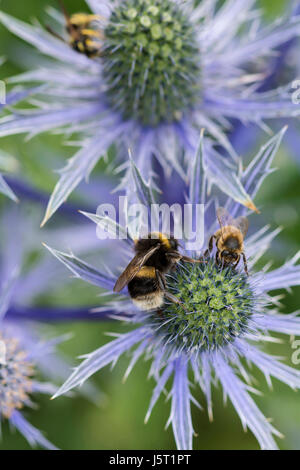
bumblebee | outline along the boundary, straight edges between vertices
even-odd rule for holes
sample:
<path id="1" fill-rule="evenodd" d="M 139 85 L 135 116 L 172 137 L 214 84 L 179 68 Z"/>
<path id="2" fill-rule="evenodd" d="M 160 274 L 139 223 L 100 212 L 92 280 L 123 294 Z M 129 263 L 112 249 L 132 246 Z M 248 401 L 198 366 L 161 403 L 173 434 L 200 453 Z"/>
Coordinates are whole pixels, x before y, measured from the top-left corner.
<path id="1" fill-rule="evenodd" d="M 217 216 L 220 226 L 220 228 L 211 237 L 209 241 L 209 246 L 206 254 L 210 253 L 213 248 L 213 243 L 214 239 L 217 248 L 216 259 L 217 264 L 224 266 L 232 265 L 233 267 L 237 267 L 241 257 L 243 258 L 244 268 L 247 275 L 248 275 L 247 260 L 244 251 L 244 239 L 248 230 L 248 221 L 246 217 L 239 217 L 235 219 L 231 216 L 225 208 L 221 207 L 217 209 Z"/>
<path id="2" fill-rule="evenodd" d="M 174 303 L 181 304 L 178 299 L 166 290 L 165 274 L 176 269 L 176 264 L 180 261 L 196 263 L 201 261 L 190 258 L 179 253 L 178 249 L 179 243 L 173 236 L 168 237 L 162 233 L 158 232 L 153 232 L 148 234 L 147 238 L 141 238 L 135 241 L 135 256 L 118 279 L 114 287 L 114 292 L 120 292 L 127 284 L 130 296 L 133 302 L 140 309 L 145 311 L 150 310 L 157 309 L 163 305 L 164 301 L 164 297 Z"/>
<path id="3" fill-rule="evenodd" d="M 69 16 L 61 0 L 60 3 L 66 22 L 66 30 L 69 36 L 69 45 L 76 51 L 82 53 L 91 58 L 101 55 L 101 46 L 104 36 L 99 23 L 101 19 L 101 15 L 96 15 L 81 13 L 77 13 Z M 47 26 L 48 31 L 53 35 L 65 42 L 64 38 L 54 32 L 51 28 Z"/>

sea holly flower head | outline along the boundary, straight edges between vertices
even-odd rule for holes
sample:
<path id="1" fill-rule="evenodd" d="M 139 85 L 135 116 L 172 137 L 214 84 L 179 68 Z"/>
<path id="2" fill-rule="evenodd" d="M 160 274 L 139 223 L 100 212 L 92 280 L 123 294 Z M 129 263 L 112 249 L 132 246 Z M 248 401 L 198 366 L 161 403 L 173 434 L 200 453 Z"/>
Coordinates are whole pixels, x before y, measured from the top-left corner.
<path id="1" fill-rule="evenodd" d="M 42 433 L 28 422 L 22 411 L 32 408 L 37 394 L 46 394 L 51 395 L 55 389 L 54 385 L 50 382 L 44 382 L 40 381 L 41 374 L 51 380 L 53 379 L 52 367 L 57 366 L 57 372 L 56 379 L 60 376 L 62 364 L 56 355 L 55 346 L 66 338 L 56 338 L 43 340 L 38 333 L 37 326 L 32 323 L 30 327 L 21 317 L 17 323 L 10 314 L 12 304 L 21 295 L 23 279 L 21 273 L 21 268 L 24 257 L 24 243 L 17 238 L 22 236 L 28 226 L 22 219 L 21 212 L 16 207 L 11 206 L 9 211 L 1 214 L 1 257 L 0 280 L 0 422 L 7 419 L 12 426 L 18 430 L 32 446 L 39 446 L 49 449 L 55 449 L 54 445 L 46 439 Z"/>
<path id="2" fill-rule="evenodd" d="M 175 273 L 168 280 L 168 289 L 183 303 L 179 304 L 171 303 L 166 305 L 161 315 L 157 315 L 156 310 L 150 313 L 146 322 L 149 322 L 163 342 L 170 345 L 170 347 L 184 351 L 186 354 L 207 351 L 212 351 L 233 342 L 235 338 L 246 332 L 251 322 L 251 316 L 259 304 L 259 299 L 255 299 L 254 292 L 246 275 L 229 267 L 223 269 L 211 258 L 208 262 L 200 264 L 179 266 Z"/>
<path id="3" fill-rule="evenodd" d="M 18 107 L 0 121 L 0 136 L 27 132 L 31 137 L 41 132 L 56 130 L 68 136 L 76 132 L 79 150 L 60 173 L 60 177 L 49 202 L 44 221 L 48 220 L 83 179 L 88 176 L 100 159 L 114 143 L 118 161 L 127 171 L 121 186 L 126 187 L 129 174 L 128 148 L 130 148 L 141 173 L 146 179 L 153 171 L 153 156 L 157 159 L 167 176 L 174 170 L 186 181 L 188 164 L 197 147 L 200 130 L 206 128 L 206 162 L 204 166 L 209 183 L 217 184 L 227 195 L 248 206 L 254 208 L 239 177 L 242 164 L 228 138 L 232 118 L 244 123 L 250 122 L 265 128 L 264 120 L 298 116 L 299 110 L 291 101 L 288 85 L 262 93 L 258 89 L 268 75 L 268 60 L 276 48 L 300 33 L 300 18 L 284 18 L 270 27 L 259 26 L 260 13 L 254 9 L 255 0 L 228 0 L 221 7 L 217 0 L 203 0 L 199 2 L 170 0 L 117 0 L 113 2 L 90 0 L 86 2 L 99 19 L 92 25 L 103 37 L 98 55 L 90 57 L 73 49 L 66 31 L 66 18 L 57 11 L 49 10 L 56 36 L 38 25 L 30 26 L 1 12 L 0 19 L 9 30 L 34 46 L 52 60 L 40 59 L 40 67 L 8 80 L 10 84 L 26 85 L 21 89 L 13 89 L 7 96 L 7 103 L 11 108 L 23 100 L 34 106 L 24 111 Z M 230 193 L 221 182 L 223 173 L 231 178 L 235 191 Z"/>
<path id="4" fill-rule="evenodd" d="M 17 341 L 9 338 L 5 338 L 2 334 L 0 337 L 0 343 L 2 352 L 1 356 L 0 377 L 1 402 L 0 409 L 0 414 L 6 418 L 10 418 L 14 410 L 22 408 L 29 400 L 29 395 L 32 390 L 32 377 L 34 374 L 34 369 L 32 364 L 28 361 L 26 361 L 26 353 L 20 347 Z"/>
<path id="5" fill-rule="evenodd" d="M 41 432 L 29 423 L 23 414 L 24 409 L 33 407 L 34 396 L 38 394 L 46 394 L 51 395 L 55 389 L 54 385 L 49 382 L 41 382 L 37 377 L 43 369 L 43 363 L 46 370 L 53 358 L 53 364 L 57 361 L 53 357 L 54 345 L 63 340 L 59 339 L 44 341 L 37 337 L 33 341 L 33 332 L 21 322 L 16 323 L 7 319 L 6 314 L 9 308 L 11 298 L 16 286 L 16 278 L 13 274 L 11 278 L 1 283 L 0 298 L 0 421 L 9 420 L 10 424 L 19 431 L 32 446 L 39 446 L 52 450 L 57 448 L 47 440 Z"/>
<path id="6" fill-rule="evenodd" d="M 256 390 L 252 387 L 251 377 L 243 363 L 243 359 L 259 368 L 264 374 L 269 384 L 271 375 L 295 389 L 300 388 L 300 373 L 262 350 L 260 346 L 267 341 L 272 341 L 271 332 L 300 335 L 300 321 L 297 314 L 283 315 L 277 312 L 277 298 L 272 298 L 271 292 L 279 288 L 288 288 L 300 284 L 299 254 L 278 269 L 258 271 L 255 264 L 268 249 L 278 230 L 270 232 L 268 228 L 257 229 L 245 239 L 245 252 L 248 264 L 249 276 L 246 272 L 242 263 L 236 268 L 217 263 L 215 247 L 211 254 L 202 255 L 210 238 L 218 227 L 213 200 L 206 198 L 203 189 L 207 183 L 203 170 L 203 135 L 189 168 L 193 175 L 187 193 L 187 202 L 191 204 L 205 204 L 204 220 L 205 234 L 204 247 L 191 250 L 187 253 L 202 263 L 178 262 L 175 270 L 171 270 L 166 276 L 166 289 L 177 301 L 170 301 L 167 295 L 161 308 L 143 311 L 133 304 L 125 289 L 107 305 L 99 308 L 99 312 L 126 322 L 134 328 L 129 333 L 121 334 L 115 339 L 93 352 L 82 357 L 82 362 L 54 396 L 59 396 L 84 383 L 89 377 L 109 364 L 114 364 L 123 353 L 132 351 L 132 358 L 125 374 L 126 378 L 140 357 L 144 355 L 151 360 L 150 373 L 156 383 L 146 417 L 147 422 L 156 403 L 172 377 L 170 394 L 171 410 L 168 424 L 172 424 L 177 449 L 192 449 L 193 429 L 191 413 L 191 402 L 199 406 L 191 392 L 191 374 L 206 396 L 210 419 L 213 407 L 211 389 L 218 381 L 224 390 L 224 395 L 229 397 L 241 420 L 244 428 L 250 429 L 263 449 L 274 449 L 278 447 L 273 437 L 281 435 L 262 414 L 250 394 Z M 115 268 L 111 266 L 99 270 L 74 256 L 48 247 L 51 252 L 77 277 L 97 285 L 111 295 L 120 272 L 111 274 Z M 276 151 L 271 152 L 269 142 L 241 176 L 248 182 L 249 194 L 254 197 L 268 173 Z M 150 214 L 151 205 L 155 202 L 151 180 L 146 182 L 131 159 L 131 189 L 132 201 L 147 205 Z M 121 272 L 132 258 L 127 248 L 134 243 L 131 237 L 123 238 L 126 231 L 106 214 L 84 214 L 103 229 L 114 233 L 117 226 L 122 236 L 125 250 L 119 251 L 127 257 L 122 264 Z M 224 204 L 233 217 L 245 216 L 247 210 L 229 197 Z"/>
<path id="7" fill-rule="evenodd" d="M 0 250 L 1 263 L 0 268 L 0 423 L 8 420 L 12 427 L 18 430 L 32 447 L 37 446 L 55 450 L 54 445 L 46 439 L 42 432 L 29 423 L 26 417 L 31 409 L 36 407 L 36 399 L 39 394 L 45 394 L 50 397 L 56 390 L 54 383 L 62 383 L 65 379 L 70 366 L 69 360 L 58 353 L 57 346 L 71 336 L 54 336 L 49 326 L 46 339 L 45 330 L 40 328 L 40 322 L 70 319 L 70 312 L 63 308 L 45 308 L 33 305 L 36 298 L 62 282 L 62 278 L 49 256 L 32 257 L 37 245 L 41 245 L 39 237 L 35 230 L 37 219 L 31 220 L 22 203 L 18 205 L 7 202 L 9 209 L 1 211 Z M 61 240 L 65 237 L 70 241 L 73 230 L 61 227 L 59 231 L 50 230 L 48 237 Z M 82 392 L 90 399 L 95 400 L 101 398 L 101 393 L 90 387 Z M 89 239 L 89 230 L 84 230 L 85 236 Z M 79 247 L 82 241 L 78 240 L 75 246 Z M 35 206 L 35 215 L 39 211 Z"/>
<path id="8" fill-rule="evenodd" d="M 103 76 L 108 86 L 107 97 L 112 108 L 121 113 L 125 119 L 134 119 L 147 126 L 155 126 L 163 122 L 169 122 L 180 121 L 183 112 L 192 110 L 201 90 L 200 67 L 200 52 L 196 37 L 196 32 L 186 13 L 173 0 L 153 1 L 138 0 L 134 1 L 121 2 L 112 12 L 109 23 L 105 29 L 105 43 L 103 53 Z"/>

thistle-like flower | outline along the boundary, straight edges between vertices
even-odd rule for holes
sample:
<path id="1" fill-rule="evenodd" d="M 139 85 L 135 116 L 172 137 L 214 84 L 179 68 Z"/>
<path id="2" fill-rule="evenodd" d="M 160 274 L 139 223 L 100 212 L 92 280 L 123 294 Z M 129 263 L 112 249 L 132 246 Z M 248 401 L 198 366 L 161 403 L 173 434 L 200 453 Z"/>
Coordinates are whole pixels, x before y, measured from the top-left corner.
<path id="1" fill-rule="evenodd" d="M 189 389 L 192 373 L 196 384 L 200 386 L 206 396 L 209 416 L 212 417 L 212 405 L 211 386 L 218 381 L 234 406 L 244 427 L 250 429 L 263 449 L 276 449 L 277 445 L 274 439 L 279 433 L 262 414 L 249 393 L 255 391 L 251 384 L 251 378 L 243 364 L 243 359 L 256 365 L 264 374 L 269 384 L 271 375 L 294 388 L 300 388 L 300 373 L 260 349 L 259 344 L 272 340 L 268 332 L 277 332 L 290 335 L 300 335 L 300 321 L 296 314 L 282 315 L 276 311 L 277 300 L 269 293 L 278 288 L 288 288 L 300 284 L 299 254 L 279 268 L 272 271 L 257 271 L 254 266 L 269 247 L 278 230 L 271 232 L 265 227 L 249 235 L 245 241 L 245 252 L 248 260 L 249 276 L 245 274 L 242 264 L 236 268 L 223 266 L 216 262 L 215 253 L 203 263 L 179 263 L 176 270 L 166 276 L 166 289 L 178 299 L 180 303 L 165 301 L 159 310 L 139 311 L 127 296 L 124 288 L 121 296 L 99 311 L 110 312 L 113 318 L 125 321 L 134 327 L 131 332 L 123 334 L 97 350 L 84 356 L 82 362 L 54 396 L 59 396 L 84 383 L 89 377 L 109 364 L 114 364 L 123 353 L 133 350 L 131 360 L 125 375 L 129 374 L 137 360 L 143 355 L 152 360 L 150 372 L 156 383 L 146 417 L 147 421 L 158 398 L 164 391 L 169 380 L 173 377 L 170 394 L 171 400 L 170 421 L 178 449 L 192 449 L 193 428 L 191 414 L 191 403 L 197 404 Z M 190 164 L 191 178 L 187 202 L 193 204 L 205 202 L 205 250 L 209 239 L 218 227 L 212 201 L 203 200 L 206 179 L 203 175 L 203 136 L 197 151 Z M 278 134 L 268 142 L 242 175 L 242 179 L 250 195 L 254 198 L 261 184 L 270 171 L 270 166 L 280 139 Z M 51 252 L 77 276 L 102 288 L 111 294 L 118 275 L 105 274 L 104 268 L 100 271 L 74 256 L 49 248 Z M 132 182 L 131 189 L 141 204 L 148 204 L 149 209 L 154 202 L 152 186 L 142 178 L 135 164 L 131 161 Z M 90 219 L 113 233 L 117 225 L 106 216 L 85 214 Z M 225 203 L 227 209 L 233 217 L 244 216 L 246 209 L 229 198 Z M 122 264 L 123 270 L 129 260 L 128 246 L 133 246 L 133 239 L 125 239 L 127 263 Z M 191 256 L 198 257 L 197 252 L 190 252 Z M 123 228 L 122 235 L 127 232 Z"/>
<path id="2" fill-rule="evenodd" d="M 0 122 L 0 136 L 25 132 L 31 136 L 54 129 L 68 135 L 78 131 L 82 137 L 79 150 L 64 169 L 50 199 L 44 222 L 48 220 L 83 178 L 87 176 L 112 143 L 117 145 L 118 161 L 128 165 L 127 148 L 131 149 L 142 175 L 147 177 L 152 168 L 152 156 L 156 157 L 165 170 L 175 169 L 185 180 L 188 162 L 196 148 L 201 128 L 206 128 L 208 150 L 204 167 L 209 180 L 214 174 L 213 182 L 224 190 L 221 176 L 225 172 L 237 190 L 226 194 L 251 208 L 256 209 L 241 184 L 236 184 L 241 164 L 227 137 L 231 118 L 264 126 L 265 119 L 299 115 L 299 109 L 292 104 L 287 86 L 261 94 L 257 90 L 268 74 L 268 57 L 274 49 L 300 32 L 300 20 L 285 18 L 270 27 L 259 27 L 260 13 L 253 9 L 254 0 L 229 0 L 220 8 L 218 0 L 202 0 L 196 7 L 193 1 L 161 0 L 118 0 L 111 2 L 100 0 L 88 0 L 88 4 L 98 18 L 92 26 L 102 38 L 98 56 L 89 57 L 72 49 L 65 31 L 66 19 L 56 11 L 49 10 L 57 24 L 52 26 L 53 34 L 38 25 L 30 26 L 1 12 L 0 20 L 7 28 L 51 58 L 51 62 L 43 61 L 38 69 L 10 79 L 11 83 L 31 83 L 29 88 L 9 94 L 6 102 L 12 106 L 24 98 L 35 106 L 23 113 L 19 108 Z M 88 46 L 89 36 L 80 49 L 84 52 Z M 127 178 L 123 178 L 123 188 L 127 183 Z M 72 42 L 74 48 L 79 49 L 77 43 Z M 55 35 L 64 37 L 65 43 Z"/>
<path id="3" fill-rule="evenodd" d="M 23 207 L 17 206 L 11 203 L 8 210 L 1 214 L 1 226 L 0 237 L 1 247 L 0 256 L 1 260 L 0 273 L 0 423 L 8 419 L 12 426 L 18 430 L 32 446 L 39 446 L 49 449 L 55 449 L 54 445 L 46 439 L 40 431 L 29 423 L 25 417 L 33 407 L 35 398 L 38 394 L 46 394 L 50 396 L 55 392 L 56 388 L 52 383 L 62 383 L 65 379 L 70 366 L 69 361 L 57 353 L 57 346 L 70 336 L 50 337 L 49 332 L 46 339 L 41 333 L 38 322 L 50 321 L 74 318 L 68 309 L 54 308 L 45 309 L 41 307 L 32 306 L 36 297 L 55 285 L 58 279 L 62 279 L 51 258 L 42 256 L 28 267 L 28 260 L 36 249 L 38 236 L 34 230 L 32 220 L 23 211 Z M 61 229 L 60 235 L 52 232 L 51 238 L 63 240 L 63 234 L 70 241 L 73 230 Z M 93 387 L 84 391 L 88 398 L 94 400 L 97 393 Z M 80 308 L 75 318 L 83 314 Z M 88 231 L 84 230 L 85 235 L 89 238 Z M 41 381 L 44 377 L 47 381 Z"/>
<path id="4" fill-rule="evenodd" d="M 34 344 L 29 345 L 27 339 L 27 332 L 14 323 L 8 323 L 2 319 L 0 329 L 0 421 L 8 419 L 12 426 L 18 430 L 32 446 L 40 446 L 49 449 L 56 449 L 56 447 L 44 437 L 42 433 L 28 422 L 23 413 L 24 409 L 32 407 L 34 394 L 46 394 L 51 395 L 55 389 L 54 385 L 48 382 L 41 382 L 36 378 L 39 373 L 39 362 L 46 361 L 53 346 L 51 341 L 47 341 L 39 344 L 39 347 L 34 347 Z"/>
<path id="5" fill-rule="evenodd" d="M 0 310 L 0 422 L 7 419 L 25 438 L 33 446 L 41 446 L 48 449 L 55 449 L 54 445 L 45 438 L 41 432 L 29 423 L 23 414 L 23 409 L 33 406 L 33 397 L 37 394 L 52 394 L 55 387 L 50 383 L 40 381 L 37 376 L 40 371 L 47 368 L 53 354 L 54 346 L 61 340 L 57 339 L 42 342 L 38 337 L 33 338 L 33 333 L 20 320 L 18 323 L 9 321 L 5 317 L 9 307 L 11 298 L 16 288 L 17 277 L 16 272 L 12 272 L 9 278 L 3 279 L 1 271 Z"/>

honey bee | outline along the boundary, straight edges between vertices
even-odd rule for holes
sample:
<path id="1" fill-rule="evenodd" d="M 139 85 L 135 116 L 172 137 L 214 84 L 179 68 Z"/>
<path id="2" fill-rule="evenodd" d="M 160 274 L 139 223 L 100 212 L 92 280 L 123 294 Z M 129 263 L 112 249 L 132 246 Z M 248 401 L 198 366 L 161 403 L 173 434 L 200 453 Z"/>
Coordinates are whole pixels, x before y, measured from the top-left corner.
<path id="1" fill-rule="evenodd" d="M 164 297 L 177 304 L 182 304 L 176 297 L 166 290 L 165 274 L 176 268 L 176 264 L 180 261 L 193 263 L 202 262 L 180 254 L 178 250 L 179 243 L 172 235 L 168 238 L 165 234 L 158 232 L 153 232 L 148 234 L 147 238 L 141 238 L 135 241 L 135 252 L 136 254 L 118 279 L 114 287 L 114 292 L 120 292 L 127 284 L 130 297 L 134 304 L 138 306 L 141 310 L 148 310 L 157 309 L 163 305 L 164 301 Z"/>
<path id="2" fill-rule="evenodd" d="M 232 265 L 233 267 L 237 267 L 241 257 L 243 258 L 244 268 L 247 275 L 248 275 L 247 260 L 244 251 L 244 239 L 248 230 L 248 219 L 242 216 L 235 219 L 231 216 L 225 208 L 219 207 L 217 210 L 217 217 L 221 228 L 217 230 L 214 235 L 212 235 L 209 241 L 209 246 L 206 254 L 211 252 L 213 248 L 213 243 L 214 239 L 217 248 L 216 259 L 217 264 L 221 264 L 224 266 Z"/>
<path id="3" fill-rule="evenodd" d="M 82 53 L 91 58 L 101 55 L 101 44 L 104 38 L 103 32 L 100 28 L 99 20 L 100 22 L 102 16 L 82 13 L 76 13 L 70 16 L 67 12 L 65 7 L 62 1 L 59 1 L 65 18 L 66 24 L 66 30 L 69 36 L 69 45 L 76 51 Z M 65 42 L 64 38 L 55 32 L 48 26 L 47 27 L 49 32 L 56 37 Z"/>

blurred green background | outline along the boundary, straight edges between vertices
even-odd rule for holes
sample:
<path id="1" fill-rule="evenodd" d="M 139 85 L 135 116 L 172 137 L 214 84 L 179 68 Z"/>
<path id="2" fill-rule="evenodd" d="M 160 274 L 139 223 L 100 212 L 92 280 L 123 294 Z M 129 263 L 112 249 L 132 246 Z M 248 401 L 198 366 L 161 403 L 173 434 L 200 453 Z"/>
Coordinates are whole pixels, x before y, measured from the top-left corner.
<path id="1" fill-rule="evenodd" d="M 26 415 L 32 424 L 46 432 L 48 438 L 62 449 L 175 449 L 171 429 L 164 431 L 170 408 L 162 398 L 154 409 L 149 423 L 144 426 L 144 418 L 154 384 L 153 380 L 146 380 L 149 365 L 140 360 L 124 385 L 121 379 L 128 364 L 128 357 L 122 357 L 112 371 L 108 367 L 94 377 L 94 382 L 105 394 L 105 401 L 98 407 L 82 398 L 60 398 L 51 402 L 47 397 L 37 398 L 38 410 L 26 410 Z M 271 250 L 265 257 L 265 262 L 271 261 L 275 267 L 299 250 L 300 234 L 299 208 L 300 204 L 300 166 L 295 163 L 283 146 L 274 163 L 279 170 L 268 178 L 256 201 L 263 210 L 261 217 L 275 228 L 280 224 L 285 228 Z M 0 147 L 16 157 L 18 164 L 17 172 L 31 181 L 37 187 L 50 192 L 57 178 L 52 170 L 62 166 L 62 161 L 71 155 L 73 149 L 62 145 L 62 139 L 56 136 L 38 136 L 24 145 L 24 135 L 1 139 Z M 193 408 L 194 427 L 198 435 L 194 440 L 195 449 L 257 449 L 258 445 L 250 432 L 244 433 L 239 420 L 230 403 L 224 406 L 221 389 L 213 390 L 214 422 L 209 423 L 206 411 Z M 262 375 L 253 370 L 264 396 L 254 398 L 267 417 L 272 417 L 274 424 L 286 437 L 278 444 L 284 449 L 300 449 L 300 394 L 274 380 L 274 391 L 269 390 Z M 60 348 L 72 357 L 75 365 L 77 356 L 92 351 L 108 341 L 104 333 L 108 331 L 124 331 L 123 325 L 106 322 L 88 324 L 82 323 L 53 326 L 55 333 L 73 332 L 74 337 Z M 76 281 L 36 301 L 39 305 L 98 305 L 100 301 L 97 290 L 80 281 Z M 0 56 L 6 56 L 7 61 L 1 68 L 0 78 L 4 79 L 23 70 L 29 64 L 24 64 L 24 50 L 29 48 L 0 26 Z M 46 21 L 45 6 L 58 6 L 56 1 L 30 0 L 23 2 L 2 0 L 1 9 L 27 22 L 36 16 L 41 22 Z M 0 449 L 30 449 L 23 437 L 11 431 L 4 422 Z M 280 14 L 285 5 L 281 0 L 262 0 L 257 3 L 265 10 L 266 20 Z M 283 311 L 288 313 L 299 308 L 300 288 L 294 288 L 292 294 L 287 294 L 283 301 Z M 267 345 L 266 350 L 286 357 L 289 364 L 292 351 L 288 338 L 283 337 L 283 345 Z M 77 0 L 64 0 L 69 12 L 84 10 L 84 2 Z M 204 405 L 204 398 L 196 387 L 193 395 Z M 105 170 L 105 165 L 100 164 L 96 170 L 99 174 Z M 70 199 L 76 201 L 76 195 Z"/>

